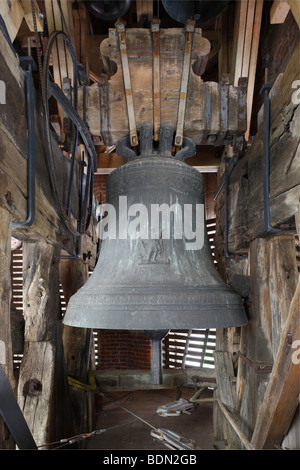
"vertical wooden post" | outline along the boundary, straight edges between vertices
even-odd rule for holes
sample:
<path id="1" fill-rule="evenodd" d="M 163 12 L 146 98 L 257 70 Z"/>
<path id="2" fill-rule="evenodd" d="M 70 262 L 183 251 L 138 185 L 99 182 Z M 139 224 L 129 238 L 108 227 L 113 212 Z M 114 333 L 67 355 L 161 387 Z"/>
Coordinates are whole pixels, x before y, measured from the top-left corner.
<path id="1" fill-rule="evenodd" d="M 233 383 L 234 373 L 231 355 L 226 351 L 219 351 L 214 351 L 214 356 L 216 372 L 216 377 L 218 389 L 218 397 L 229 413 L 234 416 L 235 412 L 235 397 L 233 393 Z M 235 432 L 231 427 L 226 419 L 223 420 L 223 427 L 224 435 L 227 441 L 228 449 L 237 449 L 241 448 L 239 440 Z"/>
<path id="2" fill-rule="evenodd" d="M 0 215 L 1 219 L 0 230 L 0 362 L 13 391 L 15 388 L 15 381 L 13 373 L 13 357 L 11 335 L 10 310 L 11 304 L 11 278 L 10 269 L 11 247 L 11 214 L 4 209 L 0 208 Z M 0 449 L 14 449 L 15 445 L 13 440 L 1 417 L 0 418 Z"/>
<path id="3" fill-rule="evenodd" d="M 240 408 L 240 427 L 250 440 L 253 431 L 257 426 L 258 412 L 264 402 L 266 390 L 270 379 L 271 369 L 278 350 L 282 335 L 282 327 L 285 323 L 289 311 L 289 307 L 295 291 L 298 275 L 296 266 L 295 247 L 292 235 L 280 234 L 269 238 L 255 239 L 250 246 L 250 272 L 251 288 L 250 299 L 253 305 L 249 310 L 250 316 L 248 325 L 243 328 L 243 343 L 241 347 L 244 358 L 239 358 L 239 384 L 243 384 L 243 395 Z"/>
<path id="4" fill-rule="evenodd" d="M 64 326 L 63 336 L 63 340 L 67 373 L 71 377 L 85 384 L 87 379 L 89 356 L 89 346 L 92 332 L 89 329 Z M 60 266 L 60 279 L 66 303 L 67 305 L 71 296 L 74 294 L 84 285 L 88 278 L 88 264 L 84 263 L 81 259 L 61 259 Z M 86 414 L 84 406 L 86 401 L 85 396 L 86 392 L 83 389 L 71 387 L 69 391 L 73 415 L 73 426 L 75 433 L 87 432 Z"/>
<path id="5" fill-rule="evenodd" d="M 38 447 L 69 435 L 69 419 L 67 403 L 67 385 L 64 364 L 62 341 L 62 328 L 59 293 L 59 267 L 60 251 L 56 246 L 48 244 L 43 241 L 39 241 L 35 243 L 23 243 L 23 274 L 24 290 L 23 294 L 25 326 L 25 341 L 24 354 L 20 370 L 18 389 L 18 402 Z"/>
<path id="6" fill-rule="evenodd" d="M 300 387 L 299 364 L 297 349 L 300 335 L 300 281 L 296 265 L 295 247 L 292 236 L 286 238 L 285 243 L 279 238 L 280 245 L 272 255 L 277 261 L 277 267 L 287 271 L 283 277 L 279 269 L 276 277 L 277 285 L 271 285 L 271 297 L 274 303 L 279 306 L 279 312 L 275 311 L 280 318 L 279 328 L 281 334 L 276 339 L 275 359 L 272 371 L 257 418 L 251 441 L 255 448 L 259 449 L 268 448 L 273 449 L 275 444 L 280 445 L 292 422 L 299 400 Z M 297 233 L 300 234 L 300 209 L 295 216 Z"/>

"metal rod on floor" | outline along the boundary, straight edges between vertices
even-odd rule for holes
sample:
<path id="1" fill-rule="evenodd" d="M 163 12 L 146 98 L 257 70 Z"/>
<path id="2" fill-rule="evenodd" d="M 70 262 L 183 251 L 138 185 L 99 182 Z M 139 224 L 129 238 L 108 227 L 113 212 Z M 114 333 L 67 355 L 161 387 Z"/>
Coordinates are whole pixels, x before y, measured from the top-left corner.
<path id="1" fill-rule="evenodd" d="M 134 413 L 125 408 L 121 405 L 118 404 L 117 406 L 121 408 L 125 411 L 137 418 L 153 429 L 156 430 L 156 428 L 140 417 Z"/>

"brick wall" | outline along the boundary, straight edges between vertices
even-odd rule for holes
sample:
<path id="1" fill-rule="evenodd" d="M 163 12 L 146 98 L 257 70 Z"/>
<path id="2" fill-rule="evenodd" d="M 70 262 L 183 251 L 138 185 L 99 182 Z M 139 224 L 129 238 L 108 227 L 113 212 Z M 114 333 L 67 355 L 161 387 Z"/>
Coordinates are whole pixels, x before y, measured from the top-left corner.
<path id="1" fill-rule="evenodd" d="M 105 175 L 95 174 L 93 183 L 94 185 L 94 194 L 98 202 L 105 202 L 106 198 L 106 186 L 108 175 Z"/>
<path id="2" fill-rule="evenodd" d="M 98 369 L 151 369 L 151 344 L 150 340 L 143 331 L 108 330 L 99 330 L 98 335 Z"/>

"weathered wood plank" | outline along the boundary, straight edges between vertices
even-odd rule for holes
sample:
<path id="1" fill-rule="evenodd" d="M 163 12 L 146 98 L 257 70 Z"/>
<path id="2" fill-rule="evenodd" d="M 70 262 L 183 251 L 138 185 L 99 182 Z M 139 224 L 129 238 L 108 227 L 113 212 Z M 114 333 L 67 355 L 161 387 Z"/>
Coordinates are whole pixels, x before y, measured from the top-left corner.
<path id="1" fill-rule="evenodd" d="M 220 128 L 220 101 L 218 84 L 213 82 L 203 82 L 198 74 L 198 69 L 194 65 L 209 54 L 210 44 L 208 40 L 202 36 L 202 30 L 196 27 L 193 37 L 193 43 L 189 71 L 189 83 L 187 93 L 183 134 L 193 139 L 197 145 L 222 145 L 223 141 L 216 144 L 218 135 L 225 137 L 224 130 Z M 115 30 L 111 29 L 108 37 L 100 47 L 101 53 L 110 64 L 114 64 L 114 73 L 107 82 L 103 81 L 90 87 L 100 92 L 100 108 L 91 99 L 87 114 L 89 121 L 92 125 L 90 129 L 93 135 L 102 135 L 105 145 L 111 145 L 129 132 L 129 124 L 123 80 L 120 52 Z M 153 124 L 153 47 L 150 29 L 131 29 L 126 30 L 126 44 L 132 96 L 136 125 L 138 129 L 145 120 Z M 160 29 L 159 33 L 160 59 L 160 122 L 170 122 L 173 128 L 177 127 L 180 99 L 180 94 L 185 44 L 184 29 L 178 28 L 170 29 Z M 238 88 L 231 86 L 223 100 L 222 105 L 228 115 L 228 127 L 227 139 L 230 143 L 239 128 L 238 110 L 239 106 Z"/>
<path id="2" fill-rule="evenodd" d="M 293 15 L 300 29 L 300 5 L 298 0 L 288 0 L 289 5 Z"/>
<path id="3" fill-rule="evenodd" d="M 24 338 L 25 344 L 23 359 L 20 369 L 18 388 L 18 401 L 37 445 L 42 445 L 65 436 L 66 429 L 69 428 L 70 419 L 69 408 L 67 402 L 66 378 L 64 364 L 62 341 L 62 326 L 60 310 L 59 287 L 59 269 L 60 251 L 56 246 L 41 241 L 34 243 L 23 243 L 24 310 L 25 328 Z"/>
<path id="4" fill-rule="evenodd" d="M 274 226 L 287 223 L 294 225 L 294 216 L 297 211 L 300 194 L 300 183 L 299 179 L 300 167 L 299 127 L 300 123 L 300 106 L 292 100 L 293 89 L 292 84 L 299 72 L 298 45 L 284 74 L 277 79 L 270 93 L 271 109 L 270 142 L 270 200 L 271 222 Z M 228 204 L 229 226 L 229 253 L 247 251 L 250 243 L 254 238 L 266 235 L 263 204 L 264 197 L 263 190 L 263 156 L 262 121 L 260 120 L 257 134 L 251 145 L 230 176 L 229 181 L 229 199 Z M 224 192 L 221 192 L 216 202 L 216 216 L 218 221 L 217 226 L 216 243 L 219 258 L 223 243 L 223 234 L 220 227 L 224 227 L 225 219 Z"/>
<path id="5" fill-rule="evenodd" d="M 239 77 L 242 77 L 241 70 L 242 72 L 243 54 L 244 45 L 245 37 L 245 28 L 247 16 L 248 0 L 244 0 L 236 3 L 235 15 L 234 24 L 233 43 L 232 58 L 230 78 L 230 84 L 237 85 Z"/>
<path id="6" fill-rule="evenodd" d="M 279 445 L 287 432 L 294 416 L 295 411 L 297 407 L 300 389 L 299 370 L 299 366 L 297 362 L 293 357 L 295 353 L 295 347 L 288 342 L 289 335 L 294 340 L 300 337 L 300 319 L 299 315 L 300 307 L 300 279 L 291 304 L 288 317 L 283 329 L 276 359 L 273 368 L 271 377 L 267 387 L 264 399 L 258 415 L 256 424 L 251 441 L 256 449 L 271 448 L 273 450 L 275 445 Z"/>
<path id="7" fill-rule="evenodd" d="M 251 44 L 251 49 L 249 61 L 249 70 L 247 74 L 242 76 L 248 76 L 247 102 L 247 130 L 245 136 L 246 141 L 248 141 L 249 137 L 251 120 L 253 100 L 256 71 L 257 62 L 258 54 L 259 42 L 262 18 L 263 6 L 263 0 L 256 0 L 255 5 L 254 19 L 252 39 Z"/>
<path id="8" fill-rule="evenodd" d="M 55 347 L 53 343 L 49 341 L 30 342 L 26 344 L 22 364 L 20 370 L 18 389 L 18 402 L 37 446 L 41 446 L 51 441 L 49 432 L 52 425 L 52 416 L 53 410 L 51 404 L 53 399 L 54 387 L 53 388 L 55 368 Z"/>
<path id="9" fill-rule="evenodd" d="M 5 22 L 8 33 L 12 43 L 16 37 L 21 24 L 24 17 L 24 11 L 21 2 L 14 0 L 9 1 L 11 2 L 3 1 L 0 2 L 0 13 Z"/>
<path id="10" fill-rule="evenodd" d="M 289 307 L 288 311 L 288 315 L 283 318 L 280 340 L 278 347 L 271 375 L 261 407 L 259 411 L 251 442 L 257 449 L 270 448 L 274 448 L 274 445 L 280 445 L 292 422 L 298 403 L 300 389 L 299 356 L 297 352 L 298 344 L 298 339 L 300 336 L 300 319 L 299 315 L 300 307 L 300 281 L 299 276 L 295 277 L 294 285 L 297 283 L 293 296 L 291 292 L 287 295 L 285 309 Z M 296 224 L 297 232 L 300 233 L 300 209 L 296 214 Z M 295 265 L 295 258 L 291 252 L 289 257 L 284 261 L 291 265 Z M 281 298 L 283 290 L 279 285 L 277 289 L 277 298 Z M 289 298 L 291 301 L 288 307 Z"/>
<path id="11" fill-rule="evenodd" d="M 216 378 L 218 390 L 218 398 L 232 416 L 235 416 L 235 398 L 233 394 L 233 385 L 234 373 L 232 359 L 230 353 L 227 351 L 216 351 L 213 352 L 214 357 L 216 374 Z M 224 419 L 223 424 L 224 435 L 227 441 L 229 449 L 240 449 L 240 444 L 239 439 L 226 419 Z"/>
<path id="12" fill-rule="evenodd" d="M 274 0 L 270 11 L 270 23 L 273 24 L 279 24 L 284 23 L 285 20 L 287 15 L 290 10 L 290 6 L 289 5 L 288 0 Z"/>
<path id="13" fill-rule="evenodd" d="M 91 338 L 92 331 L 84 328 L 76 328 L 65 326 L 63 328 L 63 343 L 67 375 L 83 383 L 87 383 L 87 378 L 89 359 L 89 345 Z M 61 259 L 59 268 L 60 274 L 60 279 L 66 304 L 67 306 L 70 297 L 78 291 L 85 283 L 89 276 L 88 269 L 88 265 L 84 263 L 81 259 Z M 73 425 L 75 434 L 82 432 L 83 429 L 87 431 L 86 424 L 82 420 L 83 415 L 82 411 L 85 404 L 85 391 L 78 388 L 70 387 L 70 400 L 72 405 Z"/>
<path id="14" fill-rule="evenodd" d="M 2 208 L 0 208 L 0 216 L 1 220 L 0 229 L 0 351 L 0 361 L 3 369 L 13 391 L 15 388 L 15 380 L 13 372 L 13 354 L 11 334 L 11 276 L 10 270 L 11 250 L 11 216 L 9 212 Z M 1 417 L 0 418 L 0 449 L 14 449 L 15 445 L 13 440 Z"/>
<path id="15" fill-rule="evenodd" d="M 21 2 L 24 12 L 24 18 L 30 31 L 34 32 L 34 25 L 32 12 L 32 8 L 31 1 L 27 0 L 21 0 Z M 34 0 L 34 8 L 36 19 L 37 32 L 42 32 L 44 28 L 43 21 L 42 19 L 39 15 L 40 11 L 39 6 L 36 0 Z"/>

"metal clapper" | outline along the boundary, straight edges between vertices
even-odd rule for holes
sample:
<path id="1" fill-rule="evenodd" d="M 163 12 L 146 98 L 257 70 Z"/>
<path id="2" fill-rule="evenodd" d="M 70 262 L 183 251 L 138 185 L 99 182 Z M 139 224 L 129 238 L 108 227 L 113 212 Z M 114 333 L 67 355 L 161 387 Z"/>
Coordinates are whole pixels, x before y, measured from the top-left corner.
<path id="1" fill-rule="evenodd" d="M 188 400 L 181 398 L 180 399 L 169 404 L 165 405 L 159 407 L 156 411 L 159 415 L 164 417 L 171 416 L 178 416 L 183 413 L 187 414 L 191 414 L 187 411 L 194 407 L 194 404 L 189 402 Z"/>

